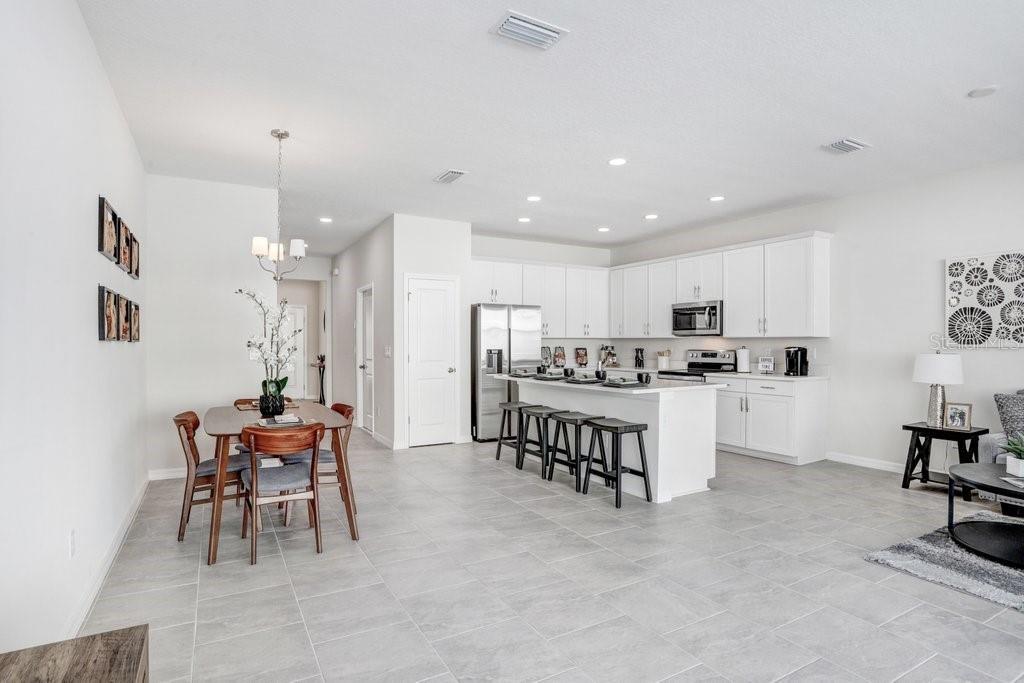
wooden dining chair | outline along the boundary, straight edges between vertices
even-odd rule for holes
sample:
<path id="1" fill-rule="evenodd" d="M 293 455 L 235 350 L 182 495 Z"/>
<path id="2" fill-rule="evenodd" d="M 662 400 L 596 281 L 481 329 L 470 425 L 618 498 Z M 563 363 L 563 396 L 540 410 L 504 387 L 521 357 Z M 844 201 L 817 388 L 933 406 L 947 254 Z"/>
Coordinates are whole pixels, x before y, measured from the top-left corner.
<path id="1" fill-rule="evenodd" d="M 198 448 L 195 441 L 195 435 L 200 425 L 200 419 L 195 411 L 187 411 L 177 415 L 173 418 L 184 453 L 187 469 L 185 488 L 177 539 L 179 542 L 183 541 L 192 506 L 213 502 L 213 491 L 217 470 L 217 458 L 201 460 Z M 241 453 L 229 456 L 225 486 L 235 484 L 235 494 L 225 495 L 225 499 L 233 499 L 237 502 L 242 496 L 240 472 L 250 467 L 250 459 Z M 206 492 L 208 496 L 195 500 L 195 493 Z"/>
<path id="2" fill-rule="evenodd" d="M 322 540 L 320 523 L 317 472 L 319 446 L 324 434 L 323 424 L 315 423 L 307 426 L 291 428 L 270 428 L 254 426 L 245 426 L 240 437 L 249 450 L 250 466 L 241 473 L 245 494 L 245 505 L 243 511 L 242 538 L 246 538 L 250 517 L 253 521 L 250 548 L 250 564 L 256 564 L 257 555 L 258 521 L 260 517 L 260 506 L 302 500 L 307 500 L 310 524 L 315 530 L 316 553 L 322 553 Z M 259 459 L 266 457 L 279 457 L 308 450 L 313 454 L 308 463 L 299 462 L 275 467 L 259 468 Z"/>
<path id="3" fill-rule="evenodd" d="M 338 484 L 343 502 L 346 495 L 346 483 L 344 469 L 339 467 L 332 449 L 320 449 L 318 458 L 319 464 L 318 476 L 320 484 Z M 342 403 L 333 403 L 331 409 L 349 421 L 349 426 L 342 428 L 341 441 L 342 452 L 346 454 L 353 425 L 355 407 Z M 308 463 L 311 457 L 311 451 L 282 456 L 282 460 L 285 464 Z M 353 492 L 352 501 L 353 513 L 355 513 L 355 498 Z M 347 487 L 351 490 L 351 486 Z"/>

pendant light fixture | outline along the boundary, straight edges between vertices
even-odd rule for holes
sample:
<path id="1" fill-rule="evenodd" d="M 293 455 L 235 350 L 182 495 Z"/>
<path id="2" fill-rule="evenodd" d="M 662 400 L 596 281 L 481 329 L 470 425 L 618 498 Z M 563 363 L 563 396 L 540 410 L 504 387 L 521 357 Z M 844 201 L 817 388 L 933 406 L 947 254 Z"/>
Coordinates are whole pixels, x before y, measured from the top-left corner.
<path id="1" fill-rule="evenodd" d="M 290 239 L 287 258 L 293 260 L 295 264 L 286 270 L 281 270 L 281 265 L 286 258 L 284 245 L 281 239 L 282 169 L 282 161 L 283 141 L 289 137 L 289 131 L 280 129 L 274 129 L 269 133 L 278 141 L 277 188 L 277 216 L 276 233 L 272 239 L 262 236 L 253 236 L 251 246 L 251 254 L 256 257 L 261 268 L 272 275 L 275 282 L 280 282 L 285 276 L 298 268 L 299 262 L 306 254 L 306 245 L 303 239 Z"/>

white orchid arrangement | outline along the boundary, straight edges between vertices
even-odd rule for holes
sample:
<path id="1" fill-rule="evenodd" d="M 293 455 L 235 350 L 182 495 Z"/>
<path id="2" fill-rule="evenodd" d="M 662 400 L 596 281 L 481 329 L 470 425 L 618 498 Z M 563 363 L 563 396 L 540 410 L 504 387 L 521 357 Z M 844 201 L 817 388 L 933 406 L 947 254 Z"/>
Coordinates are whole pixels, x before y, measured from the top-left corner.
<path id="1" fill-rule="evenodd" d="M 263 328 L 262 335 L 253 335 L 246 343 L 251 359 L 264 365 L 265 379 L 262 383 L 263 393 L 269 395 L 281 395 L 288 381 L 288 376 L 282 377 L 282 373 L 294 368 L 292 358 L 297 350 L 297 345 L 293 342 L 302 329 L 292 330 L 286 312 L 287 300 L 283 299 L 276 304 L 268 301 L 260 294 L 254 291 L 238 289 L 236 293 L 243 295 L 253 303 L 262 320 Z"/>

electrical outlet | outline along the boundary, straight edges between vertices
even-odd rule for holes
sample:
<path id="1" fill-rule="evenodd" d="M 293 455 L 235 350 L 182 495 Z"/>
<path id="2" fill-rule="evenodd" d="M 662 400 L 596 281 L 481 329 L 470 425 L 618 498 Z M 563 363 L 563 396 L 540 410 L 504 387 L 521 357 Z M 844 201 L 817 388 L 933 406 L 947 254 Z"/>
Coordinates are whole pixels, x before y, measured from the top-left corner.
<path id="1" fill-rule="evenodd" d="M 69 558 L 74 558 L 76 551 L 76 533 L 75 529 L 71 529 L 69 534 L 68 541 L 68 546 Z"/>
<path id="2" fill-rule="evenodd" d="M 385 358 L 391 358 L 392 356 L 392 347 L 389 345 L 385 345 L 384 348 L 384 354 Z"/>

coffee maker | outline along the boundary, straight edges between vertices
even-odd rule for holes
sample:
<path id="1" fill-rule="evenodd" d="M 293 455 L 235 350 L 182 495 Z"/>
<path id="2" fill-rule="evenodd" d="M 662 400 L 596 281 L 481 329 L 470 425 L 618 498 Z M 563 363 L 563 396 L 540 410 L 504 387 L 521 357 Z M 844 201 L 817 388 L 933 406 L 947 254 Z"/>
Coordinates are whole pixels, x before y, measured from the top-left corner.
<path id="1" fill-rule="evenodd" d="M 785 347 L 785 360 L 786 366 L 785 375 L 790 376 L 808 376 L 808 353 L 806 347 Z"/>

